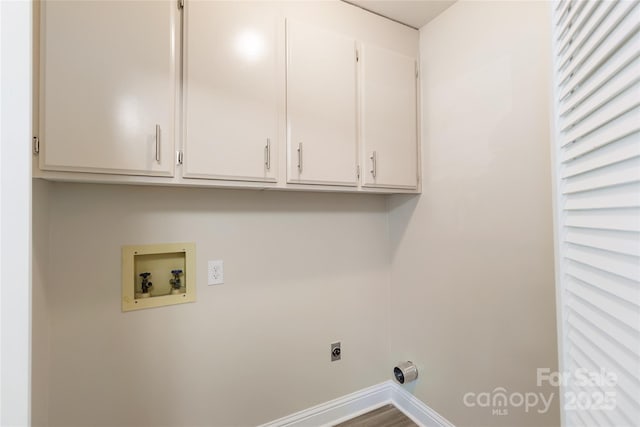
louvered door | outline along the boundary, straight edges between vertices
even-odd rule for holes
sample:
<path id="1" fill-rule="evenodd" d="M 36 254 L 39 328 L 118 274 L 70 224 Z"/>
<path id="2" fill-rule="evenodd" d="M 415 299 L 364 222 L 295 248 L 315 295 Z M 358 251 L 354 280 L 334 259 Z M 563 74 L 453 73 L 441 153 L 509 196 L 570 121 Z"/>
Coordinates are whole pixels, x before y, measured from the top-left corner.
<path id="1" fill-rule="evenodd" d="M 566 425 L 624 426 L 637 424 L 640 419 L 640 274 L 640 6 L 638 1 L 562 1 L 554 4 L 554 40 L 556 96 L 556 143 L 558 254 L 563 372 L 570 375 L 563 391 L 564 420 Z M 616 379 L 603 385 L 594 385 L 581 380 L 580 373 L 598 373 L 595 378 L 605 379 L 611 373 Z"/>

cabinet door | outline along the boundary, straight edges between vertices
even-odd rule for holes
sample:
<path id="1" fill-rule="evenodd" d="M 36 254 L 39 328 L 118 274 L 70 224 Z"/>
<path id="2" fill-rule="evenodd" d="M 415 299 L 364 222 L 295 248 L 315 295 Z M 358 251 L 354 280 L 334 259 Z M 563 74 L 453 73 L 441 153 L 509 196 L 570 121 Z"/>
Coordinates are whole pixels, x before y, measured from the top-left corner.
<path id="1" fill-rule="evenodd" d="M 279 90 L 283 92 L 284 67 L 277 64 L 278 35 L 284 33 L 284 22 L 271 2 L 194 1 L 186 3 L 185 78 L 185 130 L 184 177 L 256 181 L 276 181 L 277 169 Z"/>
<path id="2" fill-rule="evenodd" d="M 417 188 L 418 151 L 417 147 L 416 72 L 416 59 L 388 50 L 366 44 L 363 48 L 362 105 L 363 170 L 364 176 L 363 182 L 365 186 L 412 189 Z"/>
<path id="3" fill-rule="evenodd" d="M 42 150 L 40 154 L 40 168 L 46 170 L 78 171 L 119 174 L 172 176 L 174 168 L 174 142 L 176 79 L 176 3 L 166 1 L 61 1 L 41 1 L 41 61 L 40 136 Z"/>
<path id="4" fill-rule="evenodd" d="M 297 22 L 287 21 L 287 108 L 288 182 L 339 185 L 357 185 L 356 99 L 356 44 L 354 39 Z"/>

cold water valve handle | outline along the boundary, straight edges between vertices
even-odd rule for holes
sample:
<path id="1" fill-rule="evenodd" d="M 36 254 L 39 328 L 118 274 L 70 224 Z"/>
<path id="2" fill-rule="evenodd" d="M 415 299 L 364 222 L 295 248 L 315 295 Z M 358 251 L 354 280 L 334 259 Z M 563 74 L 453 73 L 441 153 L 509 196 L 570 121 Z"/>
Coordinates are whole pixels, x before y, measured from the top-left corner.
<path id="1" fill-rule="evenodd" d="M 138 275 L 142 278 L 141 286 L 143 294 L 144 293 L 148 293 L 149 288 L 152 286 L 152 283 L 148 281 L 148 277 L 152 274 L 148 272 L 145 272 Z"/>

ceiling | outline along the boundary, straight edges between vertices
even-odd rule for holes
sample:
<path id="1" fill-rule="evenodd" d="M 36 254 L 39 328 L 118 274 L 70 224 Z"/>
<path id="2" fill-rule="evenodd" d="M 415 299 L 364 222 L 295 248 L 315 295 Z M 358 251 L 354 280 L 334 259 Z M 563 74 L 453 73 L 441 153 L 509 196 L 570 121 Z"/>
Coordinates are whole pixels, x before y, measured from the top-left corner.
<path id="1" fill-rule="evenodd" d="M 387 17 L 418 29 L 430 21 L 454 3 L 456 0 L 356 0 L 343 0 L 347 2 L 380 15 Z"/>

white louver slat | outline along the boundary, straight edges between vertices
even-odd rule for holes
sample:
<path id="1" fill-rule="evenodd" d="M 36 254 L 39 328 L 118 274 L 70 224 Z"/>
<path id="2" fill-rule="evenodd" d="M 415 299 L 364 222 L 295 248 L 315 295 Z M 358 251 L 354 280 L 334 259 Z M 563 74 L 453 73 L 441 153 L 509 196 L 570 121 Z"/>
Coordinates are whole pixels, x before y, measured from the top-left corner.
<path id="1" fill-rule="evenodd" d="M 607 145 L 596 151 L 588 153 L 574 159 L 569 163 L 565 165 L 562 178 L 566 178 L 590 171 L 628 159 L 636 157 L 640 154 L 640 147 L 637 143 L 638 135 L 632 133 L 632 135 L 619 139 L 616 144 Z"/>
<path id="2" fill-rule="evenodd" d="M 626 232 L 616 232 L 608 230 L 604 230 L 568 227 L 566 230 L 565 239 L 566 242 L 589 247 L 607 250 L 616 253 L 640 257 L 640 248 L 634 238 Z"/>
<path id="3" fill-rule="evenodd" d="M 638 28 L 639 23 L 637 15 L 638 11 L 636 2 L 604 2 L 605 5 L 609 3 L 613 5 L 603 9 L 605 16 L 601 23 L 595 21 L 592 30 L 581 33 L 584 44 L 579 43 L 575 48 L 571 48 L 564 54 L 569 60 L 567 67 L 560 71 L 560 84 L 564 85 L 561 98 L 563 99 L 589 76 L 591 72 L 615 50 L 615 44 L 623 43 L 628 35 Z"/>
<path id="4" fill-rule="evenodd" d="M 567 30 L 566 34 L 562 40 L 560 40 L 558 52 L 559 56 L 563 54 L 569 46 L 574 46 L 573 41 L 576 37 L 579 30 L 584 28 L 584 24 L 588 18 L 589 19 L 600 4 L 597 2 L 584 2 L 581 4 L 586 4 L 587 9 L 578 15 L 572 24 L 571 28 Z"/>
<path id="5" fill-rule="evenodd" d="M 565 125 L 564 132 L 580 123 L 580 122 L 606 104 L 610 103 L 615 97 L 628 91 L 629 87 L 635 84 L 640 80 L 640 76 L 634 73 L 637 68 L 639 59 L 637 57 L 633 62 L 621 70 L 618 69 L 608 70 L 601 68 L 603 76 L 595 76 L 589 82 L 596 82 L 597 86 L 592 91 L 587 87 L 582 86 L 582 91 L 591 98 L 590 103 L 580 102 L 585 99 L 578 100 L 572 108 L 563 118 Z M 640 36 L 635 36 L 633 42 L 640 43 Z M 596 81 L 604 78 L 604 82 Z"/>
<path id="6" fill-rule="evenodd" d="M 563 161 L 573 160 L 575 158 L 627 136 L 636 133 L 635 138 L 640 130 L 640 108 L 636 108 L 623 115 L 583 138 L 582 140 L 565 147 L 561 154 Z"/>
<path id="7" fill-rule="evenodd" d="M 580 370 L 596 373 L 609 372 L 618 376 L 615 385 L 606 386 L 582 383 L 570 377 L 563 389 L 563 421 L 566 426 L 636 426 L 640 417 L 640 282 L 640 1 L 617 1 L 567 0 L 555 2 L 553 9 L 554 39 L 556 137 L 555 146 L 556 167 L 558 288 L 562 371 L 571 375 Z M 596 404 L 599 397 L 613 392 L 613 408 Z"/>

